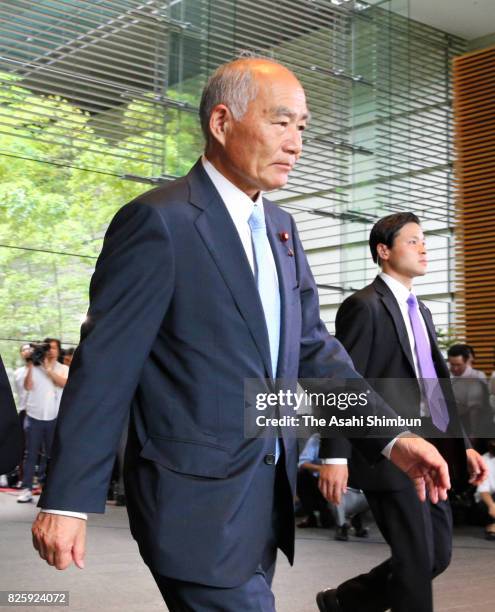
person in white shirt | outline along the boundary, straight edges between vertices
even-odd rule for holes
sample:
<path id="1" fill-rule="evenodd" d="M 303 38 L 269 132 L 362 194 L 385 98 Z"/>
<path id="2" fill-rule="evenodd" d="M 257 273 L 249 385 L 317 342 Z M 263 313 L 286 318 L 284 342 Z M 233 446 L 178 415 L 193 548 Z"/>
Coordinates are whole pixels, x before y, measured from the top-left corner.
<path id="1" fill-rule="evenodd" d="M 470 353 L 470 357 L 469 358 L 468 363 L 471 368 L 472 376 L 478 378 L 487 382 L 487 375 L 481 370 L 475 369 L 474 367 L 476 355 L 474 348 L 470 345 L 466 344 L 465 346 L 467 347 Z"/>
<path id="2" fill-rule="evenodd" d="M 449 366 L 453 377 L 474 378 L 487 382 L 487 376 L 483 371 L 475 369 L 473 366 L 475 355 L 474 350 L 470 345 L 464 344 L 454 344 L 448 350 L 448 356 Z"/>
<path id="3" fill-rule="evenodd" d="M 481 506 L 484 517 L 484 522 L 486 522 L 485 535 L 487 540 L 495 541 L 495 439 L 488 440 L 488 451 L 483 457 L 488 467 L 488 478 L 477 487 L 476 496 L 476 500 Z"/>
<path id="4" fill-rule="evenodd" d="M 467 434 L 473 439 L 486 436 L 486 427 L 490 427 L 492 419 L 489 403 L 489 393 L 486 376 L 484 372 L 474 369 L 471 364 L 473 359 L 473 350 L 468 344 L 455 344 L 448 349 L 447 356 L 452 379 L 452 385 L 460 417 Z"/>
<path id="5" fill-rule="evenodd" d="M 33 480 L 36 462 L 41 451 L 44 451 L 46 461 L 50 456 L 50 452 L 63 389 L 66 383 L 68 375 L 68 367 L 57 361 L 60 351 L 60 340 L 47 337 L 44 342 L 49 348 L 41 365 L 35 365 L 32 360 L 27 363 L 23 386 L 26 392 L 24 397 L 26 414 L 25 424 L 26 452 L 23 468 L 23 489 L 17 500 L 20 503 L 31 502 L 33 498 L 32 494 Z M 43 479 L 42 473 L 39 479 Z"/>

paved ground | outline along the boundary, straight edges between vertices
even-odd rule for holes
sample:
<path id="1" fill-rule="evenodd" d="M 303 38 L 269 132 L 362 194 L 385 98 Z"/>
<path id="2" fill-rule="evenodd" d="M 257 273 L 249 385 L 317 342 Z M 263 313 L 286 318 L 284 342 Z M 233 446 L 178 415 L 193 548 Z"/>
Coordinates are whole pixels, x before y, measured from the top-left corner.
<path id="1" fill-rule="evenodd" d="M 151 576 L 139 557 L 136 546 L 128 531 L 125 509 L 109 506 L 106 515 L 91 515 L 86 567 L 83 571 L 72 568 L 62 573 L 48 566 L 38 558 L 31 545 L 30 525 L 37 512 L 34 504 L 17 504 L 15 496 L 0 492 L 0 590 L 45 589 L 70 591 L 70 612 L 102 610 L 106 612 L 143 612 L 166 610 Z M 387 550 L 375 529 L 367 541 L 334 542 L 328 530 L 305 530 L 298 533 L 296 563 L 292 569 L 283 558 L 279 562 L 274 584 L 278 612 L 316 612 L 313 595 L 323 587 L 336 585 L 341 580 L 367 568 L 385 558 Z M 456 531 L 453 563 L 447 573 L 435 581 L 435 612 L 493 612 L 495 608 L 495 544 L 484 540 L 480 528 L 468 528 Z M 48 607 L 33 607 L 19 606 L 16 611 L 48 610 Z"/>

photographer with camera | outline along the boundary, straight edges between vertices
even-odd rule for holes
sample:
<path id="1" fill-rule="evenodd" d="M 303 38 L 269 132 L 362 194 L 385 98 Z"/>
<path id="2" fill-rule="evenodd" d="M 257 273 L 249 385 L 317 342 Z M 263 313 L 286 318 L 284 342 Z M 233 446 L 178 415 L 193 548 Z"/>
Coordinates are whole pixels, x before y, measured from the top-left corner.
<path id="1" fill-rule="evenodd" d="M 68 367 L 58 362 L 61 347 L 59 339 L 47 338 L 41 344 L 31 344 L 32 351 L 27 360 L 27 366 L 24 387 L 27 392 L 25 405 L 26 411 L 25 427 L 26 451 L 23 473 L 23 489 L 17 500 L 20 503 L 32 502 L 32 489 L 35 467 L 39 454 L 43 449 L 46 460 L 49 459 L 62 392 L 68 378 Z M 44 469 L 39 470 L 39 479 L 44 480 Z M 45 466 L 47 461 L 42 461 Z"/>

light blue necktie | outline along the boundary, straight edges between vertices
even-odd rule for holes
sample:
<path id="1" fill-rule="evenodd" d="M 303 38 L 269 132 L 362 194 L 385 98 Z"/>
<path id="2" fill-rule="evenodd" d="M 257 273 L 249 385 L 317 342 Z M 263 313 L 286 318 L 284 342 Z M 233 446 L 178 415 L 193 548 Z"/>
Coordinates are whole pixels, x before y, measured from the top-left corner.
<path id="1" fill-rule="evenodd" d="M 280 337 L 280 296 L 273 256 L 267 234 L 263 206 L 255 205 L 248 222 L 250 226 L 255 260 L 255 280 L 263 308 L 268 335 L 273 378 L 276 379 Z"/>
<path id="2" fill-rule="evenodd" d="M 253 211 L 248 221 L 250 227 L 255 260 L 255 278 L 257 287 L 264 313 L 268 335 L 273 378 L 276 379 L 280 337 L 281 311 L 280 296 L 273 256 L 267 234 L 263 207 L 255 204 Z M 277 462 L 280 454 L 280 444 L 277 438 L 275 452 Z"/>

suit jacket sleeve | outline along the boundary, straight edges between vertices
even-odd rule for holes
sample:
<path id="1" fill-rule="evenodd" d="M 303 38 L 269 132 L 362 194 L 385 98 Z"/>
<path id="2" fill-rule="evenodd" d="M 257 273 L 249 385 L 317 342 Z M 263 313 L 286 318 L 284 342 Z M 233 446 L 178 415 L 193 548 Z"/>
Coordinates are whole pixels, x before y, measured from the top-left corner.
<path id="1" fill-rule="evenodd" d="M 355 368 L 359 372 L 366 372 L 371 355 L 371 350 L 373 335 L 372 316 L 368 304 L 354 296 L 350 296 L 342 304 L 338 310 L 336 318 L 336 337 L 342 344 L 351 358 Z M 329 458 L 341 457 L 350 458 L 352 454 L 352 449 L 349 440 L 342 438 L 329 438 L 323 446 L 320 455 Z"/>
<path id="2" fill-rule="evenodd" d="M 327 379 L 331 378 L 348 379 L 362 379 L 354 367 L 350 357 L 340 342 L 329 334 L 319 315 L 319 302 L 317 288 L 295 227 L 293 224 L 295 255 L 301 296 L 302 318 L 299 372 L 300 379 Z M 378 430 L 370 428 L 363 430 L 363 437 L 350 440 L 372 463 L 382 458 L 381 452 L 388 442 L 405 430 L 403 428 L 392 427 L 387 429 L 386 437 L 378 437 Z M 397 415 L 374 393 L 366 382 L 362 380 L 363 390 L 370 390 L 370 397 L 375 406 L 375 415 L 393 418 Z M 330 439 L 322 433 L 320 457 L 337 456 L 326 450 Z M 371 414 L 370 409 L 357 406 L 348 410 L 348 415 L 366 416 Z M 349 456 L 349 453 L 338 456 Z"/>
<path id="3" fill-rule="evenodd" d="M 22 440 L 22 436 L 19 419 L 15 405 L 9 381 L 2 362 L 0 358 L 0 474 L 6 474 L 15 468 L 21 462 Z"/>
<path id="4" fill-rule="evenodd" d="M 356 370 L 361 373 L 365 373 L 368 369 L 368 365 L 371 358 L 371 348 L 373 344 L 373 328 L 372 315 L 369 306 L 365 301 L 355 298 L 355 296 L 351 296 L 342 303 L 337 313 L 336 322 L 336 336 L 343 345 L 349 354 Z"/>
<path id="5" fill-rule="evenodd" d="M 372 317 L 368 304 L 350 295 L 342 304 L 338 310 L 336 318 L 336 337 L 342 344 L 351 358 L 355 368 L 359 372 L 366 372 L 370 357 L 373 336 Z M 352 454 L 352 448 L 349 440 L 342 438 L 329 438 L 323 446 L 321 453 L 325 453 L 325 457 L 330 458 L 340 457 L 345 458 L 350 458 Z"/>
<path id="6" fill-rule="evenodd" d="M 90 286 L 90 303 L 87 319 L 81 330 L 81 340 L 70 369 L 69 379 L 63 394 L 54 443 L 47 485 L 38 505 L 45 508 L 86 512 L 103 512 L 114 459 L 125 420 L 138 383 L 140 371 L 148 355 L 170 302 L 174 283 L 174 264 L 169 233 L 159 213 L 153 208 L 134 201 L 120 210 L 109 226 Z"/>

